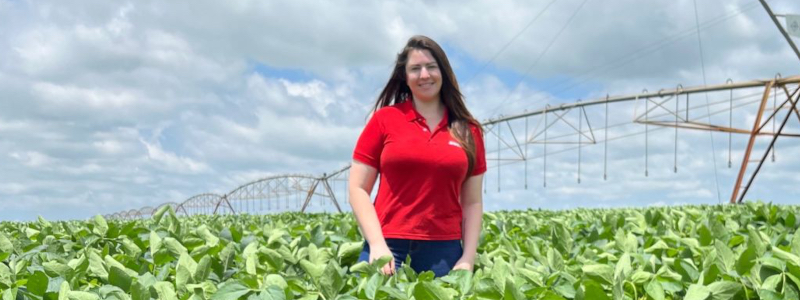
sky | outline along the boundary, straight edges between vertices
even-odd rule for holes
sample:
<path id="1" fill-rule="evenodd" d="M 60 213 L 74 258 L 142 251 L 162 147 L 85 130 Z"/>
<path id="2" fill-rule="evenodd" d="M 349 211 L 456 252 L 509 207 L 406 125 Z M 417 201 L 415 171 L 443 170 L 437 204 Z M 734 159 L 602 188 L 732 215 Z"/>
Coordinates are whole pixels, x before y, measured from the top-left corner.
<path id="1" fill-rule="evenodd" d="M 372 104 L 389 76 L 396 55 L 410 36 L 424 33 L 444 46 L 471 111 L 479 120 L 541 109 L 550 105 L 664 89 L 770 78 L 800 74 L 800 61 L 757 1 L 593 1 L 589 0 L 501 1 L 52 1 L 0 0 L 0 167 L 0 220 L 29 221 L 41 216 L 51 220 L 76 219 L 183 200 L 205 192 L 223 194 L 253 180 L 283 174 L 323 174 L 347 166 Z M 483 198 L 486 211 L 531 208 L 555 209 L 725 203 L 729 198 L 747 138 L 741 134 L 731 137 L 733 168 L 728 168 L 728 134 L 681 130 L 676 154 L 674 132 L 662 130 L 650 133 L 646 150 L 643 135 L 608 143 L 582 147 L 579 184 L 575 149 L 548 155 L 547 166 L 541 157 L 541 144 L 531 144 L 526 176 L 524 163 L 501 165 L 491 160 Z M 799 203 L 798 144 L 789 138 L 777 142 L 776 162 L 766 164 L 747 197 L 778 203 Z M 775 14 L 800 14 L 800 1 L 769 0 Z M 634 103 L 612 107 L 612 123 L 631 121 Z M 744 109 L 734 116 L 743 126 L 751 126 L 756 110 Z M 611 137 L 643 129 L 640 123 L 608 131 Z M 588 110 L 587 117 L 594 126 L 605 121 L 602 112 Z M 729 96 L 718 93 L 694 100 L 692 105 Z M 496 149 L 497 140 L 488 136 L 487 150 Z M 649 176 L 643 176 L 646 151 Z M 577 122 L 579 114 L 564 117 Z M 517 134 L 525 127 L 515 122 Z"/>

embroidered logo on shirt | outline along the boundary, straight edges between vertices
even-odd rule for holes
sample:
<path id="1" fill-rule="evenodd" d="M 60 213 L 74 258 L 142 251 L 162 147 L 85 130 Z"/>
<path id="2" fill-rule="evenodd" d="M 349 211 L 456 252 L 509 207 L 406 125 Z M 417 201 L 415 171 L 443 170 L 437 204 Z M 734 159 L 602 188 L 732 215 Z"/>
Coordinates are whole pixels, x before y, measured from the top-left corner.
<path id="1" fill-rule="evenodd" d="M 459 144 L 455 141 L 450 140 L 448 144 L 452 146 L 458 147 L 461 148 L 460 144 Z"/>

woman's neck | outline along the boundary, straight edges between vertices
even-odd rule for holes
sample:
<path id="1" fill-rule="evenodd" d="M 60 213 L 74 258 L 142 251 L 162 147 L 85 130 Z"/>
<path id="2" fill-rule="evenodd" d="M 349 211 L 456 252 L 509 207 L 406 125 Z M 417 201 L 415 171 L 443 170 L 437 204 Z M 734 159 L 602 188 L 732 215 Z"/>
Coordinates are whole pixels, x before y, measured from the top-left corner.
<path id="1" fill-rule="evenodd" d="M 440 100 L 430 101 L 425 101 L 416 99 L 412 99 L 415 108 L 421 115 L 427 119 L 439 119 L 443 116 L 444 112 L 444 106 Z"/>

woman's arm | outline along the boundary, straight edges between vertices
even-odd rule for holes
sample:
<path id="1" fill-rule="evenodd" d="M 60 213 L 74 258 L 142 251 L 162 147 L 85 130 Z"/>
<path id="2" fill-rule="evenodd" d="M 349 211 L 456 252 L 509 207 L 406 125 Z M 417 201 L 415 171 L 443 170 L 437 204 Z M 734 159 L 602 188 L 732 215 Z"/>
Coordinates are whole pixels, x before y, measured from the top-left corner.
<path id="1" fill-rule="evenodd" d="M 452 269 L 463 269 L 472 271 L 477 254 L 477 249 L 482 223 L 482 218 L 483 212 L 481 191 L 482 187 L 483 174 L 469 177 L 462 186 L 461 197 L 461 203 L 463 216 L 462 237 L 463 252 L 462 256 Z"/>
<path id="2" fill-rule="evenodd" d="M 350 197 L 349 201 L 362 233 L 370 248 L 370 254 L 369 263 L 383 256 L 387 255 L 393 256 L 387 245 L 373 204 L 370 199 L 370 195 L 378 174 L 377 170 L 373 167 L 358 161 L 353 161 L 350 169 L 349 184 L 349 189 Z M 393 258 L 381 271 L 385 274 L 393 274 L 396 265 Z"/>

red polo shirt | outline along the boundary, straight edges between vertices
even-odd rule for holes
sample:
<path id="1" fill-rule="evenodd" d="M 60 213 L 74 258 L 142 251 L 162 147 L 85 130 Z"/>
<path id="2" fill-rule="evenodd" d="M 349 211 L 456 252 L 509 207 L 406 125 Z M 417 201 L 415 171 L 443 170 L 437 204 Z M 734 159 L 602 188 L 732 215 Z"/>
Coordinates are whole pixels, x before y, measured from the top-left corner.
<path id="1" fill-rule="evenodd" d="M 391 238 L 425 240 L 452 240 L 461 239 L 462 213 L 460 202 L 460 194 L 462 185 L 467 176 L 468 162 L 466 154 L 455 139 L 451 136 L 447 127 L 448 117 L 447 112 L 434 131 L 430 133 L 424 118 L 415 110 L 411 100 L 379 109 L 371 118 L 361 134 L 355 148 L 353 158 L 377 169 L 380 175 L 379 187 L 374 205 L 385 238 Z M 479 175 L 486 171 L 485 153 L 483 139 L 478 126 L 470 125 L 476 147 L 476 161 L 471 175 Z"/>

